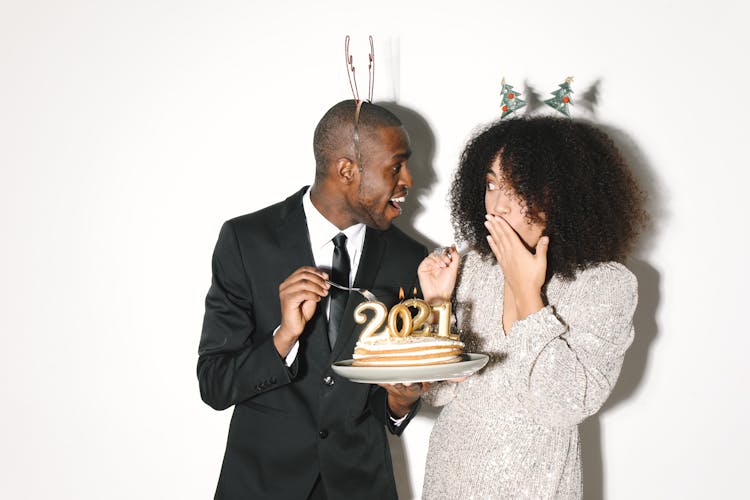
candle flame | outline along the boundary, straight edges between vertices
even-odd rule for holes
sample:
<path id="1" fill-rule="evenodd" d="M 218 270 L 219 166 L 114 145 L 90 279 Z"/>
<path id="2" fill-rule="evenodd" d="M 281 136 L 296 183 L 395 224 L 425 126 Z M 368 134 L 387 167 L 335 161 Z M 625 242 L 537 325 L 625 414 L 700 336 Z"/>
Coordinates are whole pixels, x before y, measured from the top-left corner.
<path id="1" fill-rule="evenodd" d="M 402 287 L 400 287 L 399 290 L 399 300 L 403 300 L 404 298 L 404 292 Z"/>
<path id="2" fill-rule="evenodd" d="M 413 289 L 412 293 L 413 297 L 416 297 L 417 293 L 417 288 L 416 285 Z"/>

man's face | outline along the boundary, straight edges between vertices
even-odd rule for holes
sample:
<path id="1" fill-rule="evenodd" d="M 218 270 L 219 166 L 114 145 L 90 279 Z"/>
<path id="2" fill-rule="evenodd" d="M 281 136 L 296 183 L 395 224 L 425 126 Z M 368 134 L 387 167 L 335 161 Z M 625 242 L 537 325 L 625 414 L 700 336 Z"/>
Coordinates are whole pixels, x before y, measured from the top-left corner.
<path id="1" fill-rule="evenodd" d="M 360 222 L 380 230 L 385 230 L 401 212 L 401 205 L 406 199 L 408 189 L 412 187 L 413 183 L 407 164 L 411 151 L 408 137 L 403 127 L 382 127 L 373 132 L 363 146 L 361 156 L 364 169 L 357 170 L 354 194 L 350 205 Z"/>

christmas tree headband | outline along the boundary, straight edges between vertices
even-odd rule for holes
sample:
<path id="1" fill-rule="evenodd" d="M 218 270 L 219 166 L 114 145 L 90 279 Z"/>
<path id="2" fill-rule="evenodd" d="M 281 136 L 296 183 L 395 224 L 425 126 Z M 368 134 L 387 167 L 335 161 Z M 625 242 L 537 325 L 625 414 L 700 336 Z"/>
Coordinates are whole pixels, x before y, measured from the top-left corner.
<path id="1" fill-rule="evenodd" d="M 361 154 L 358 125 L 361 108 L 364 101 L 360 100 L 356 77 L 356 72 L 352 57 L 349 52 L 350 37 L 346 34 L 345 41 L 345 61 L 350 87 L 356 104 L 354 122 L 354 133 L 353 131 L 356 158 L 358 167 L 362 170 L 361 158 Z M 372 103 L 374 84 L 374 46 L 372 36 L 369 36 L 370 48 L 368 70 L 368 95 L 367 102 Z"/>
<path id="2" fill-rule="evenodd" d="M 559 84 L 559 89 L 552 92 L 553 97 L 544 101 L 544 103 L 570 118 L 569 105 L 572 105 L 571 96 L 573 92 L 570 85 L 574 77 L 567 77 L 563 83 Z M 526 105 L 526 101 L 519 98 L 521 94 L 513 90 L 513 86 L 505 83 L 504 77 L 501 83 L 502 87 L 501 91 L 502 99 L 501 108 L 502 112 L 501 119 L 513 113 Z"/>

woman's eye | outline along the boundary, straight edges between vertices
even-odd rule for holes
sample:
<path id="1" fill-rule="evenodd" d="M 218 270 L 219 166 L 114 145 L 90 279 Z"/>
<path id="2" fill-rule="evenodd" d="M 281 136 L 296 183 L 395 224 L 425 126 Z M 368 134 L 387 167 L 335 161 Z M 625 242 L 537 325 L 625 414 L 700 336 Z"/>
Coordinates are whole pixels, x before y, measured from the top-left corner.
<path id="1" fill-rule="evenodd" d="M 486 184 L 486 188 L 488 191 L 492 191 L 497 189 L 497 185 L 494 183 L 489 181 L 488 180 Z"/>

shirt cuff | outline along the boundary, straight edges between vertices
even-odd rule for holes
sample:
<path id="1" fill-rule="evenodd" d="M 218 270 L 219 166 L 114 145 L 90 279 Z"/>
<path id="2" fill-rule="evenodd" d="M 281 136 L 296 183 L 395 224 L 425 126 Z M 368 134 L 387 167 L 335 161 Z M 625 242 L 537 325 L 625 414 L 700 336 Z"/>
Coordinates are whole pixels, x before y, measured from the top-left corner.
<path id="1" fill-rule="evenodd" d="M 390 411 L 389 409 L 388 414 L 388 415 L 392 423 L 395 427 L 400 427 L 400 426 L 408 416 L 409 415 L 408 413 L 402 417 L 401 418 L 397 418 L 391 415 Z"/>
<path id="2" fill-rule="evenodd" d="M 295 360 L 298 353 L 299 347 L 299 339 L 291 348 L 284 360 L 287 367 L 291 367 Z M 274 337 L 280 327 L 280 325 L 276 327 L 273 333 Z"/>

